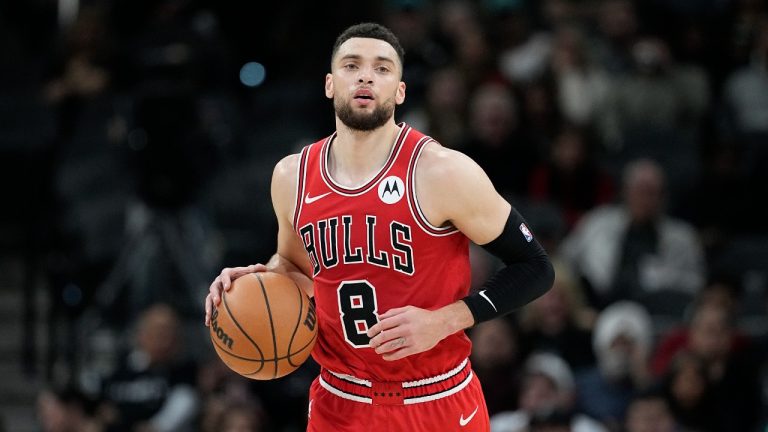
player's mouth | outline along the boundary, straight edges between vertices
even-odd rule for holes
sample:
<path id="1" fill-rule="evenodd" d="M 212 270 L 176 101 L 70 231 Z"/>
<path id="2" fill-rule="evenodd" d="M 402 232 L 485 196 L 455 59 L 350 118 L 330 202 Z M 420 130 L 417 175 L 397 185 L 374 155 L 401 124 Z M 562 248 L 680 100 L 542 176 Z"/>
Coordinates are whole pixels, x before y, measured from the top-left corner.
<path id="1" fill-rule="evenodd" d="M 361 104 L 367 105 L 369 103 L 374 100 L 373 94 L 370 90 L 364 89 L 359 89 L 353 93 L 353 98 Z"/>

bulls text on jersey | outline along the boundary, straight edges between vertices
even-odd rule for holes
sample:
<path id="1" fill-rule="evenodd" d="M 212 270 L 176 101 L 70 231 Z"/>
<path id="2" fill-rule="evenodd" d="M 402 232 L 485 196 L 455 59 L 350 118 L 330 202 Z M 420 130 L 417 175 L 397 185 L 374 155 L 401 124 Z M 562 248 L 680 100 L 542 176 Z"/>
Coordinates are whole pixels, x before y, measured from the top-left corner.
<path id="1" fill-rule="evenodd" d="M 377 224 L 377 217 L 373 215 L 365 215 L 366 233 L 363 246 L 351 246 L 360 242 L 356 237 L 353 242 L 352 233 L 353 223 L 360 223 L 350 215 L 342 215 L 311 222 L 301 227 L 299 232 L 313 267 L 313 276 L 317 275 L 323 269 L 330 269 L 339 264 L 340 260 L 345 264 L 353 264 L 366 263 L 394 270 L 409 275 L 413 275 L 415 268 L 412 245 L 412 230 L 410 226 L 393 220 L 387 227 L 382 227 Z M 389 244 L 380 245 L 375 242 L 377 230 L 388 229 Z"/>

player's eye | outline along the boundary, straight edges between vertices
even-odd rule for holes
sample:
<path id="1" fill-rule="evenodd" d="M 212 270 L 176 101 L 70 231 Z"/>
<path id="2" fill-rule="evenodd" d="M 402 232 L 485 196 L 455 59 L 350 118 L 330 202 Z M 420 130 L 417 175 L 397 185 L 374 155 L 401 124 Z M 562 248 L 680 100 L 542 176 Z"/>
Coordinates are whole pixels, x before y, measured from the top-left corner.
<path id="1" fill-rule="evenodd" d="M 355 64 L 353 63 L 350 63 L 346 64 L 342 67 L 348 70 L 355 70 L 359 67 Z"/>
<path id="2" fill-rule="evenodd" d="M 388 67 L 384 66 L 380 66 L 376 68 L 377 71 L 381 73 L 387 73 L 391 70 Z"/>

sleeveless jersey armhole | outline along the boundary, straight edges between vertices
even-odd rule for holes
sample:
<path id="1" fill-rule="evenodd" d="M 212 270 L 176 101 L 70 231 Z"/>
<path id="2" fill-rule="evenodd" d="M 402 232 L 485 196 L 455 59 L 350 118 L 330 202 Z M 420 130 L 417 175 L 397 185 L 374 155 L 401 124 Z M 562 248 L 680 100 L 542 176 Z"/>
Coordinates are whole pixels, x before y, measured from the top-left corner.
<path id="1" fill-rule="evenodd" d="M 297 169 L 297 175 L 296 194 L 294 210 L 293 211 L 292 224 L 294 231 L 297 231 L 297 224 L 301 213 L 306 180 L 306 176 L 309 151 L 311 145 L 310 145 L 303 148 L 301 154 L 299 163 Z"/>
<path id="2" fill-rule="evenodd" d="M 411 161 L 409 162 L 407 178 L 408 183 L 408 187 L 409 206 L 414 219 L 422 230 L 433 236 L 444 236 L 453 234 L 460 231 L 452 225 L 441 227 L 434 226 L 425 216 L 419 204 L 416 189 L 416 179 L 415 170 L 422 152 L 428 143 L 433 142 L 438 143 L 428 136 L 424 136 L 416 145 L 411 157 Z"/>

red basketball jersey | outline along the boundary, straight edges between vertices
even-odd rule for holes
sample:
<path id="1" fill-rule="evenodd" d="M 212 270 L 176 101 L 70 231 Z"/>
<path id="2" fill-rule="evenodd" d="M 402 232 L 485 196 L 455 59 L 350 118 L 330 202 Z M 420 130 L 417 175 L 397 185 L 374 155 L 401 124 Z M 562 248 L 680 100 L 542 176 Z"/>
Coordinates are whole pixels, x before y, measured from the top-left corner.
<path id="1" fill-rule="evenodd" d="M 394 362 L 386 361 L 370 347 L 366 331 L 378 321 L 377 317 L 390 309 L 409 305 L 431 310 L 453 303 L 467 295 L 470 285 L 470 269 L 467 237 L 454 227 L 437 227 L 430 224 L 420 210 L 415 192 L 414 171 L 423 147 L 434 140 L 402 123 L 386 164 L 368 182 L 352 189 L 341 186 L 330 175 L 327 164 L 334 135 L 303 148 L 298 173 L 297 199 L 293 225 L 303 242 L 313 267 L 315 300 L 319 326 L 319 338 L 312 355 L 320 365 L 335 372 L 378 381 L 404 381 L 437 375 L 453 368 L 469 356 L 472 344 L 463 332 L 459 332 L 444 339 L 431 350 Z"/>

